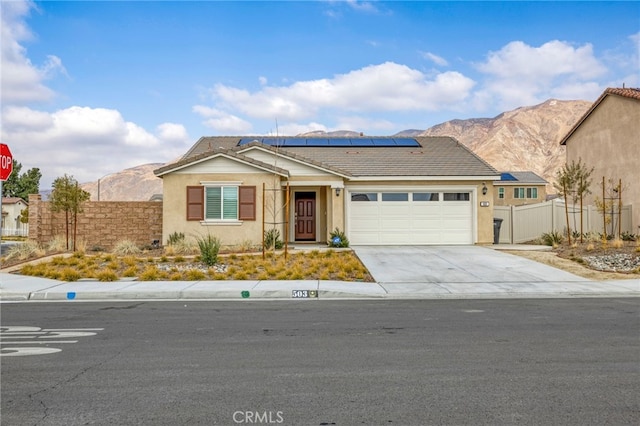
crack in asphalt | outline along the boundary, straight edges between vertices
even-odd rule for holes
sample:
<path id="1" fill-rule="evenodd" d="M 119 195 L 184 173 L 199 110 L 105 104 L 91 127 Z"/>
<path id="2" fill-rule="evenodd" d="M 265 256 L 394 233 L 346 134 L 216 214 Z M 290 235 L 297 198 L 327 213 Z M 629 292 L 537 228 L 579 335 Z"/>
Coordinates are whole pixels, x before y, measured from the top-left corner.
<path id="1" fill-rule="evenodd" d="M 30 401 L 35 402 L 37 395 L 56 389 L 62 386 L 73 382 L 86 373 L 90 370 L 97 368 L 109 362 L 117 357 L 124 352 L 126 348 L 125 347 L 112 356 L 98 363 L 88 366 L 80 371 L 69 379 L 63 380 L 58 382 L 53 385 L 28 395 Z M 38 420 L 33 426 L 36 426 L 45 420 L 49 415 L 49 409 L 45 403 L 42 399 L 38 399 L 39 404 L 43 407 L 43 417 Z"/>

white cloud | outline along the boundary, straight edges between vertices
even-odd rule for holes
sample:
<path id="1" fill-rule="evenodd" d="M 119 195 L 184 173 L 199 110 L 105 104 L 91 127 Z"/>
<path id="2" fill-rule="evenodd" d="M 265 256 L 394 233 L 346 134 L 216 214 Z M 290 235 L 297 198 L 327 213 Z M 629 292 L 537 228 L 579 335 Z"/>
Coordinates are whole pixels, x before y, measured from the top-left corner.
<path id="1" fill-rule="evenodd" d="M 457 72 L 447 72 L 438 74 L 433 78 L 407 66 L 389 62 L 369 66 L 330 78 L 295 82 L 288 86 L 267 86 L 253 93 L 248 90 L 219 84 L 211 89 L 216 119 L 223 116 L 233 116 L 240 121 L 236 114 L 241 114 L 249 118 L 288 121 L 294 122 L 313 118 L 323 112 L 334 113 L 343 112 L 434 111 L 453 107 L 466 99 L 475 83 L 469 78 Z M 201 113 L 203 106 L 194 107 L 195 112 Z"/>
<path id="2" fill-rule="evenodd" d="M 377 119 L 372 117 L 352 116 L 343 116 L 338 118 L 337 124 L 335 130 L 342 130 L 361 131 L 366 133 L 367 130 L 370 134 L 385 134 L 396 129 L 396 123 L 383 119 Z"/>
<path id="3" fill-rule="evenodd" d="M 157 126 L 157 132 L 158 138 L 164 141 L 171 142 L 178 142 L 183 143 L 188 142 L 190 138 L 186 129 L 182 124 L 172 123 L 163 123 Z"/>
<path id="4" fill-rule="evenodd" d="M 328 131 L 326 126 L 322 124 L 314 122 L 311 122 L 307 124 L 297 123 L 288 123 L 282 126 L 278 126 L 277 131 L 269 132 L 274 135 L 288 136 L 295 135 L 317 131 Z"/>
<path id="5" fill-rule="evenodd" d="M 601 89 L 595 80 L 607 73 L 607 68 L 596 58 L 591 43 L 576 47 L 566 42 L 554 40 L 537 47 L 532 47 L 520 41 L 511 42 L 498 51 L 489 53 L 485 62 L 477 65 L 477 69 L 488 76 L 484 85 L 475 95 L 476 106 L 480 108 L 495 106 L 504 110 L 537 103 L 549 98 L 562 98 L 568 95 L 573 99 L 590 99 Z"/>
<path id="6" fill-rule="evenodd" d="M 251 123 L 236 116 L 219 109 L 209 107 L 200 105 L 195 105 L 192 110 L 192 111 L 207 119 L 202 124 L 215 130 L 222 134 L 234 134 L 238 135 L 251 133 L 252 127 Z"/>
<path id="7" fill-rule="evenodd" d="M 379 11 L 376 5 L 372 2 L 368 1 L 350 0 L 346 0 L 347 5 L 353 9 L 357 11 L 364 12 L 374 13 Z"/>
<path id="8" fill-rule="evenodd" d="M 49 55 L 45 63 L 40 66 L 35 65 L 28 59 L 26 49 L 19 43 L 33 37 L 24 20 L 35 6 L 32 2 L 0 1 L 1 14 L 0 59 L 2 66 L 2 72 L 0 76 L 1 94 L 1 102 L 5 105 L 9 103 L 13 104 L 18 103 L 23 104 L 50 100 L 54 96 L 54 92 L 44 84 L 44 80 L 52 77 L 58 73 L 67 74 L 61 59 L 53 55 Z"/>
<path id="9" fill-rule="evenodd" d="M 447 66 L 449 65 L 448 61 L 440 56 L 434 54 L 430 52 L 421 52 L 422 56 L 426 59 L 431 61 L 437 65 L 442 66 Z"/>
<path id="10" fill-rule="evenodd" d="M 3 122 L 0 137 L 9 143 L 13 154 L 26 170 L 35 167 L 40 168 L 43 175 L 40 188 L 47 189 L 55 178 L 66 173 L 72 175 L 80 182 L 92 181 L 104 175 L 149 162 L 166 162 L 183 154 L 190 144 L 184 127 L 174 123 L 164 123 L 158 126 L 157 134 L 150 133 L 137 124 L 126 121 L 117 110 L 82 107 L 75 106 L 50 113 L 19 106 L 9 106 L 2 109 Z"/>

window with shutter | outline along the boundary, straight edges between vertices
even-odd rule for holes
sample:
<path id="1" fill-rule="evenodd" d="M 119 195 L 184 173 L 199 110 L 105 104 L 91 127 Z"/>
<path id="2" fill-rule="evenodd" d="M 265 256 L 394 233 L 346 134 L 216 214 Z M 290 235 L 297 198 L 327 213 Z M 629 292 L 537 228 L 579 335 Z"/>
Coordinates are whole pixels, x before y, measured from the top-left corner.
<path id="1" fill-rule="evenodd" d="M 187 220 L 231 221 L 246 220 L 255 220 L 256 212 L 256 186 L 206 186 L 191 186 L 187 187 Z"/>
<path id="2" fill-rule="evenodd" d="M 256 186 L 240 186 L 239 189 L 239 220 L 247 220 L 252 221 L 256 220 Z"/>
<path id="3" fill-rule="evenodd" d="M 187 221 L 198 220 L 204 220 L 204 187 L 200 186 L 187 186 Z"/>

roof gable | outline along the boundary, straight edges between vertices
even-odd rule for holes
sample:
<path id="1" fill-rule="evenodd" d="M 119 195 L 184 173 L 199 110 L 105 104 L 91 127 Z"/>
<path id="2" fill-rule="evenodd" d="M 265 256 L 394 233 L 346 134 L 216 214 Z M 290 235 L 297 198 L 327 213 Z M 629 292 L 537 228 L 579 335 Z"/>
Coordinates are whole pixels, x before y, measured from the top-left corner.
<path id="1" fill-rule="evenodd" d="M 594 112 L 607 96 L 611 95 L 623 97 L 640 101 L 640 89 L 636 88 L 607 88 L 601 95 L 569 131 L 565 137 L 560 141 L 560 145 L 566 145 L 568 140 L 590 115 Z"/>
<path id="2" fill-rule="evenodd" d="M 203 153 L 191 158 L 183 159 L 177 162 L 166 165 L 153 171 L 156 176 L 161 177 L 169 173 L 180 172 L 186 172 L 188 168 L 190 173 L 215 173 L 238 172 L 237 168 L 234 169 L 229 167 L 230 164 L 238 164 L 246 167 L 245 171 L 255 169 L 277 174 L 285 177 L 289 177 L 288 171 L 283 169 L 231 151 L 225 150 L 217 150 L 213 152 Z M 217 161 L 217 165 L 226 164 L 227 168 L 212 170 L 211 165 Z"/>
<path id="3" fill-rule="evenodd" d="M 326 165 L 304 157 L 300 155 L 293 154 L 270 146 L 259 143 L 251 143 L 242 147 L 238 152 L 246 156 L 263 162 L 269 164 L 276 165 L 288 171 L 291 176 L 307 176 L 330 175 L 338 175 L 344 177 L 350 176 L 350 174 L 337 168 Z"/>

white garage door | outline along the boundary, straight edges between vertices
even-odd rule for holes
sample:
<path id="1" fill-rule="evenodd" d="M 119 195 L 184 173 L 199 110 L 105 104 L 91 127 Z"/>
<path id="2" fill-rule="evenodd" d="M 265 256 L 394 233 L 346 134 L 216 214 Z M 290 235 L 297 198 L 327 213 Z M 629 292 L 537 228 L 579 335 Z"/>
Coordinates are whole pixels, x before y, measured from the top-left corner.
<path id="1" fill-rule="evenodd" d="M 351 191 L 349 205 L 349 239 L 352 245 L 386 245 L 473 244 L 473 237 L 471 192 L 439 191 L 435 190 L 431 192 L 421 191 L 365 192 Z"/>

